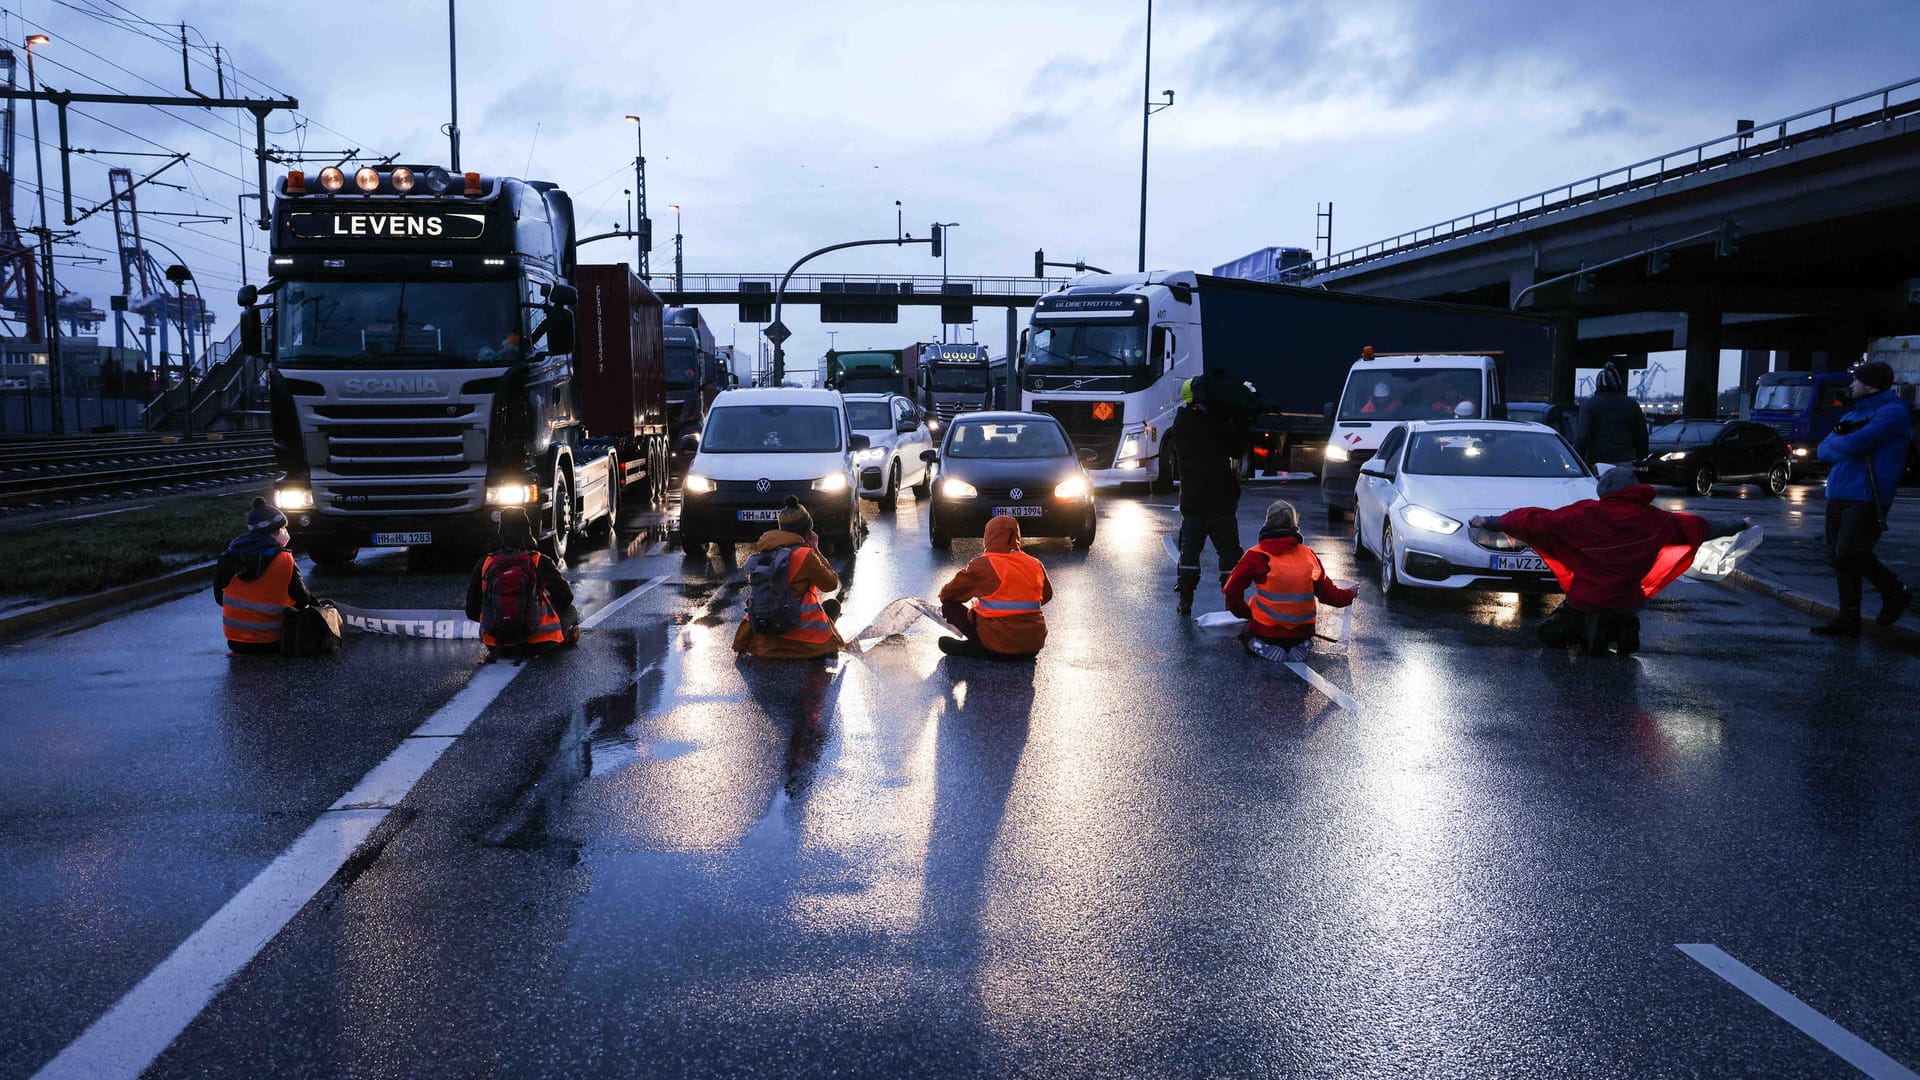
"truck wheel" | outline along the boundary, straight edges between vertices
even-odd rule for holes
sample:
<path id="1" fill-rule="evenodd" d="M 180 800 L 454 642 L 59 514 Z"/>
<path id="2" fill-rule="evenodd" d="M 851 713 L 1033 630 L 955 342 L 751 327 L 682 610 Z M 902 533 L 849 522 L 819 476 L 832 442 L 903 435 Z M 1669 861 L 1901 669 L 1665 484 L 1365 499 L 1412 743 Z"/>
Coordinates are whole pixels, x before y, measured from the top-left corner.
<path id="1" fill-rule="evenodd" d="M 877 506 L 881 511 L 890 512 L 896 509 L 900 483 L 900 469 L 898 461 L 895 461 L 891 468 L 886 488 L 882 495 L 876 500 Z"/>
<path id="2" fill-rule="evenodd" d="M 351 565 L 357 556 L 358 547 L 329 544 L 311 547 L 307 553 L 316 566 L 328 569 L 338 569 Z"/>
<path id="3" fill-rule="evenodd" d="M 608 478 L 607 515 L 605 521 L 605 534 L 610 544 L 617 540 L 621 500 L 621 461 L 616 457 L 610 457 L 608 461 Z"/>
<path id="4" fill-rule="evenodd" d="M 1168 446 L 1164 446 L 1158 460 L 1158 468 L 1155 478 L 1149 485 L 1150 492 L 1156 494 L 1166 494 L 1174 491 L 1178 472 L 1177 454 Z"/>
<path id="5" fill-rule="evenodd" d="M 542 541 L 542 550 L 558 564 L 564 566 L 570 546 L 573 521 L 572 494 L 566 473 L 558 473 L 555 478 L 550 519 L 551 537 Z"/>

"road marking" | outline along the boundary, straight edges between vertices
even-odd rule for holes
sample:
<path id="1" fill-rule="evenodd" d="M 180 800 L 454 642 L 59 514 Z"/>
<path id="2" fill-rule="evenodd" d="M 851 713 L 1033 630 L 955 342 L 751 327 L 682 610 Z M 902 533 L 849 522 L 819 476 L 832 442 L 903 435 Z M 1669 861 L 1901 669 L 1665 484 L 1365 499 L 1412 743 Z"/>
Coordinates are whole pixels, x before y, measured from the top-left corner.
<path id="1" fill-rule="evenodd" d="M 71 516 L 64 520 L 70 521 L 85 520 L 120 514 L 149 508 L 152 504 L 145 504 L 141 505 Z"/>
<path id="2" fill-rule="evenodd" d="M 138 1077 L 193 1021 L 226 985 L 326 886 L 449 747 L 509 685 L 525 666 L 499 663 L 483 669 L 332 806 L 313 825 L 66 1048 L 34 1074 L 36 1080 Z M 608 602 L 580 625 L 589 630 L 669 579 L 663 575 Z"/>
<path id="3" fill-rule="evenodd" d="M 1163 535 L 1163 542 L 1170 557 L 1177 568 L 1179 564 L 1179 556 L 1177 548 L 1172 538 Z"/>
<path id="4" fill-rule="evenodd" d="M 1348 713 L 1357 715 L 1358 707 L 1356 700 L 1302 662 L 1286 662 L 1282 665 L 1289 669 Z"/>
<path id="5" fill-rule="evenodd" d="M 1838 1025 L 1813 1008 L 1715 946 L 1708 944 L 1677 944 L 1676 948 L 1810 1037 L 1874 1080 L 1920 1080 L 1920 1076 Z"/>

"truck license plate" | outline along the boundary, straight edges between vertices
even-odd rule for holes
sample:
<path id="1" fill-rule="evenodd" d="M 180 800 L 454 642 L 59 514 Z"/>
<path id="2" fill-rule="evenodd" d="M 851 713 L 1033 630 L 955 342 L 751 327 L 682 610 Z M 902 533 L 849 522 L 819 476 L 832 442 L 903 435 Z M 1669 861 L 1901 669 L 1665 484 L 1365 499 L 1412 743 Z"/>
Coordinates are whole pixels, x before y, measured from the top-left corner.
<path id="1" fill-rule="evenodd" d="M 992 514 L 996 516 L 1003 515 L 1018 518 L 1035 518 L 1043 516 L 1045 507 L 1036 505 L 1021 505 L 1019 506 L 998 506 L 992 507 Z"/>
<path id="2" fill-rule="evenodd" d="M 737 520 L 744 522 L 772 522 L 777 523 L 780 513 L 779 509 L 751 509 L 737 511 Z"/>
<path id="3" fill-rule="evenodd" d="M 374 532 L 371 537 L 372 547 L 389 547 L 432 544 L 432 532 Z"/>
<path id="4" fill-rule="evenodd" d="M 1491 568 L 1498 571 L 1512 571 L 1542 573 L 1548 572 L 1543 560 L 1536 555 L 1527 555 L 1495 555 L 1491 557 Z"/>

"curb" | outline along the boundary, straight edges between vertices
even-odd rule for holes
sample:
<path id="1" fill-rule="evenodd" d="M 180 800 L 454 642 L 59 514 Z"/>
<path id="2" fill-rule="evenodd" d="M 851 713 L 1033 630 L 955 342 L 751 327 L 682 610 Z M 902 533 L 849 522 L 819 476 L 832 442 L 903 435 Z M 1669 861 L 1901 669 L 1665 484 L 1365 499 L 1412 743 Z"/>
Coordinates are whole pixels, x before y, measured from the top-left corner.
<path id="1" fill-rule="evenodd" d="M 211 584 L 211 572 L 217 561 L 207 561 L 183 567 L 157 577 L 112 588 L 96 593 L 54 600 L 0 616 L 0 639 L 9 639 L 39 629 L 174 591 Z"/>
<path id="2" fill-rule="evenodd" d="M 1830 621 L 1839 617 L 1839 607 L 1812 598 L 1781 585 L 1736 568 L 1729 574 L 1729 580 L 1749 589 L 1774 598 L 1791 607 L 1822 620 Z M 1876 639 L 1896 649 L 1920 656 L 1920 633 L 1901 625 L 1881 626 L 1869 618 L 1863 620 L 1862 637 Z"/>

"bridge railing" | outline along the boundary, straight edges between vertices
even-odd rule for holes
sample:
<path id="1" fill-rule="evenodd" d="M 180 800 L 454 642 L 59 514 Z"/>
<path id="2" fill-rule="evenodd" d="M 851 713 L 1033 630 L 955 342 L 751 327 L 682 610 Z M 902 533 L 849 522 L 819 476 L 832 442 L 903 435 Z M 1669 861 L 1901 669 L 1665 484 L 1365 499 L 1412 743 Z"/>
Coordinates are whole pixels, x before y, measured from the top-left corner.
<path id="1" fill-rule="evenodd" d="M 1276 281 L 1297 280 L 1556 212 L 1632 192 L 1636 192 L 1783 150 L 1810 140 L 1896 119 L 1920 111 L 1920 76 L 1799 113 L 1524 196 L 1289 268 L 1266 279 Z"/>
<path id="2" fill-rule="evenodd" d="M 796 274 L 787 286 L 789 293 L 818 293 L 823 283 L 852 284 L 910 284 L 915 294 L 940 295 L 943 278 L 937 275 Z M 944 280 L 952 285 L 971 285 L 975 296 L 1041 296 L 1066 284 L 1066 278 L 998 277 L 969 277 L 953 275 Z M 781 272 L 766 273 L 682 274 L 680 293 L 739 293 L 743 282 L 759 282 L 769 285 L 768 299 L 782 276 Z M 671 275 L 656 274 L 652 283 L 657 294 L 670 295 L 675 292 Z"/>

